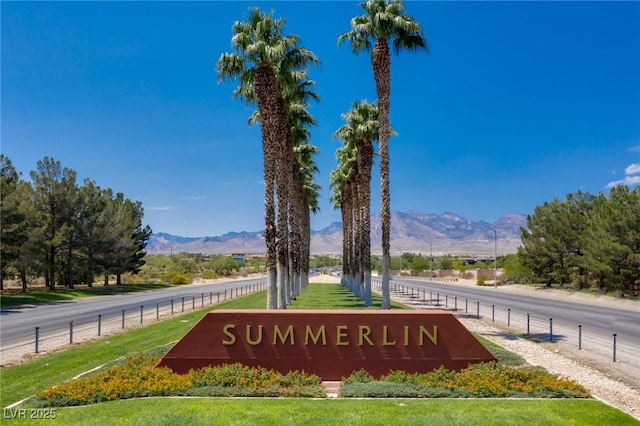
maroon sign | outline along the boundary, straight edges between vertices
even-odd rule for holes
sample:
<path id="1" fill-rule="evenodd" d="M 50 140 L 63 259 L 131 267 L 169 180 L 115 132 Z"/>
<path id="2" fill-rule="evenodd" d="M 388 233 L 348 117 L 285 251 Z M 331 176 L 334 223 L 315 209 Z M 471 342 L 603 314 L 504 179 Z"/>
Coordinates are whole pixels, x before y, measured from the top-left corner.
<path id="1" fill-rule="evenodd" d="M 494 357 L 451 313 L 440 311 L 384 311 L 340 310 L 324 311 L 300 310 L 216 310 L 205 315 L 159 362 L 157 366 L 166 366 L 179 373 L 186 373 L 190 369 L 238 362 L 248 366 L 259 366 L 285 373 L 295 370 L 316 374 L 326 380 L 339 380 L 362 368 L 377 378 L 394 370 L 410 372 L 428 372 L 443 366 L 449 369 L 459 370 L 473 363 L 493 361 Z"/>

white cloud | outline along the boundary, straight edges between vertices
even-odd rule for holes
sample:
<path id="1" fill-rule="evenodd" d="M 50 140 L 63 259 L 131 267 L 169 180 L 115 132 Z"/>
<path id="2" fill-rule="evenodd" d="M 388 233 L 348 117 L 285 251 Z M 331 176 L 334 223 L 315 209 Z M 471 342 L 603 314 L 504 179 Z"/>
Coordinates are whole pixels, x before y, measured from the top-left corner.
<path id="1" fill-rule="evenodd" d="M 192 200 L 205 199 L 209 197 L 206 195 L 197 195 L 195 196 L 187 196 L 183 197 L 183 199 L 188 200 Z"/>
<path id="2" fill-rule="evenodd" d="M 633 175 L 640 174 L 640 163 L 634 163 L 625 168 L 625 174 L 628 175 Z"/>
<path id="3" fill-rule="evenodd" d="M 146 207 L 145 210 L 164 211 L 173 210 L 176 208 L 172 206 L 152 206 L 150 207 Z"/>
<path id="4" fill-rule="evenodd" d="M 629 151 L 632 152 L 640 152 L 640 145 L 635 145 L 637 146 L 633 146 L 629 148 Z"/>
<path id="5" fill-rule="evenodd" d="M 611 188 L 616 186 L 623 185 L 631 186 L 640 184 L 640 175 L 636 175 L 634 176 L 627 176 L 623 179 L 621 180 L 613 181 L 607 184 L 607 188 Z"/>

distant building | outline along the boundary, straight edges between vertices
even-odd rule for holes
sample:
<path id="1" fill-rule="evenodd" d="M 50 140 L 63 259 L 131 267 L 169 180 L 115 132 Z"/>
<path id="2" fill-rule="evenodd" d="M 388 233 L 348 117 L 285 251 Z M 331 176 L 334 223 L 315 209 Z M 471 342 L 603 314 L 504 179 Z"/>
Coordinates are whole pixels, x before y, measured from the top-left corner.
<path id="1" fill-rule="evenodd" d="M 232 253 L 231 256 L 232 259 L 239 263 L 243 263 L 245 258 L 245 253 Z"/>

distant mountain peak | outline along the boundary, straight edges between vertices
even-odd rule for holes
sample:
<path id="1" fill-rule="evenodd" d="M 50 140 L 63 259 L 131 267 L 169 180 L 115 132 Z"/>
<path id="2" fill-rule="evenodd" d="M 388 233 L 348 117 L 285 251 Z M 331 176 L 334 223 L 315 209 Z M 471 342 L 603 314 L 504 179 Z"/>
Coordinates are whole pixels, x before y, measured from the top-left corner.
<path id="1" fill-rule="evenodd" d="M 498 253 L 512 253 L 520 244 L 520 228 L 526 226 L 526 215 L 510 213 L 503 216 L 491 224 L 484 221 L 472 221 L 454 213 L 448 212 L 437 214 L 413 211 L 401 212 L 395 210 L 392 214 L 391 245 L 392 253 L 413 252 L 432 253 L 471 254 L 492 254 L 494 250 L 493 238 L 498 237 Z M 152 234 L 146 250 L 150 253 L 189 252 L 226 254 L 238 252 L 251 253 L 265 253 L 263 231 L 238 231 L 226 233 L 220 236 L 196 237 L 182 237 L 160 232 Z M 342 222 L 333 222 L 325 228 L 312 232 L 312 254 L 342 254 Z M 381 252 L 381 213 L 374 213 L 371 220 L 371 234 L 372 252 L 377 253 Z M 491 228 L 496 230 L 495 236 Z"/>

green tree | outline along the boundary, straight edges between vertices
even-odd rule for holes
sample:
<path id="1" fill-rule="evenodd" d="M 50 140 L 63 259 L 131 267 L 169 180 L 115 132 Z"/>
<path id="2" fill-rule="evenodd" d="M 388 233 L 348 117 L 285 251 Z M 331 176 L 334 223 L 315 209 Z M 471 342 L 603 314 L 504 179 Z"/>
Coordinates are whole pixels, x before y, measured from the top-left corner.
<path id="1" fill-rule="evenodd" d="M 454 268 L 454 260 L 452 256 L 448 254 L 442 257 L 440 264 L 440 269 L 445 270 L 453 270 Z"/>
<path id="2" fill-rule="evenodd" d="M 18 246 L 17 256 L 12 263 L 19 274 L 23 293 L 27 291 L 28 280 L 30 277 L 41 276 L 46 269 L 46 260 L 43 254 L 46 250 L 46 242 L 43 234 L 42 219 L 33 202 L 34 196 L 34 191 L 32 186 L 26 181 L 20 180 L 15 189 L 15 197 L 19 202 L 19 211 L 25 216 L 25 229 L 26 237 L 22 243 Z"/>
<path id="3" fill-rule="evenodd" d="M 418 274 L 430 268 L 430 264 L 429 260 L 421 256 L 414 256 L 409 263 L 409 268 L 413 274 Z"/>
<path id="4" fill-rule="evenodd" d="M 4 290 L 4 279 L 7 273 L 8 266 L 20 258 L 20 247 L 24 245 L 28 238 L 28 226 L 25 213 L 21 206 L 22 197 L 18 190 L 20 182 L 20 176 L 13 166 L 9 158 L 0 153 L 0 240 L 2 243 L 0 246 L 0 264 L 1 268 L 0 279 L 0 290 Z"/>
<path id="5" fill-rule="evenodd" d="M 121 277 L 122 273 L 127 272 L 137 274 L 144 263 L 145 250 L 147 242 L 152 232 L 149 226 L 143 226 L 142 221 L 144 213 L 141 203 L 126 199 L 118 193 L 114 201 L 118 205 L 116 222 L 117 226 L 114 233 L 113 246 L 114 254 L 108 269 L 116 273 L 116 285 L 121 285 Z"/>
<path id="6" fill-rule="evenodd" d="M 391 77 L 391 59 L 389 43 L 392 43 L 395 53 L 405 50 L 413 51 L 428 50 L 420 25 L 409 15 L 405 11 L 401 0 L 369 0 L 360 4 L 366 10 L 364 15 L 354 17 L 351 21 L 351 31 L 339 36 L 338 42 L 349 41 L 354 53 L 371 52 L 372 65 L 378 98 L 379 118 L 379 147 L 381 182 L 382 249 L 383 255 L 382 264 L 382 309 L 390 309 L 389 274 L 391 216 L 390 207 L 389 172 L 389 152 L 388 143 L 391 132 L 389 115 L 390 105 Z"/>
<path id="7" fill-rule="evenodd" d="M 510 254 L 504 257 L 504 274 L 503 278 L 505 281 L 517 283 L 529 283 L 533 278 L 531 270 L 524 265 L 521 260 L 521 257 L 514 253 L 515 254 Z"/>
<path id="8" fill-rule="evenodd" d="M 523 244 L 519 251 L 524 265 L 530 269 L 549 286 L 554 282 L 564 285 L 572 281 L 572 277 L 585 273 L 581 261 L 583 242 L 583 236 L 587 225 L 592 203 L 591 198 L 588 194 L 579 192 L 575 194 L 568 194 L 565 201 L 554 199 L 536 207 L 533 214 L 527 217 L 527 228 L 522 228 L 521 237 Z"/>
<path id="9" fill-rule="evenodd" d="M 50 290 L 55 290 L 57 267 L 56 263 L 61 250 L 65 247 L 67 230 L 71 213 L 69 207 L 74 205 L 72 199 L 76 189 L 76 172 L 67 168 L 63 168 L 59 161 L 46 157 L 37 163 L 36 170 L 29 173 L 34 186 L 34 206 L 42 225 L 41 233 L 46 244 L 46 251 L 45 256 L 47 268 L 45 275 L 46 284 Z"/>
<path id="10" fill-rule="evenodd" d="M 590 246 L 591 259 L 605 260 L 608 267 L 606 271 L 607 280 L 610 288 L 621 293 L 626 291 L 637 292 L 636 287 L 640 285 L 640 187 L 636 186 L 632 191 L 626 186 L 621 185 L 611 188 L 607 202 L 599 204 L 598 216 L 599 222 L 593 226 L 599 238 L 600 248 L 594 244 Z M 591 267 L 597 272 L 604 269 L 599 263 Z"/>

